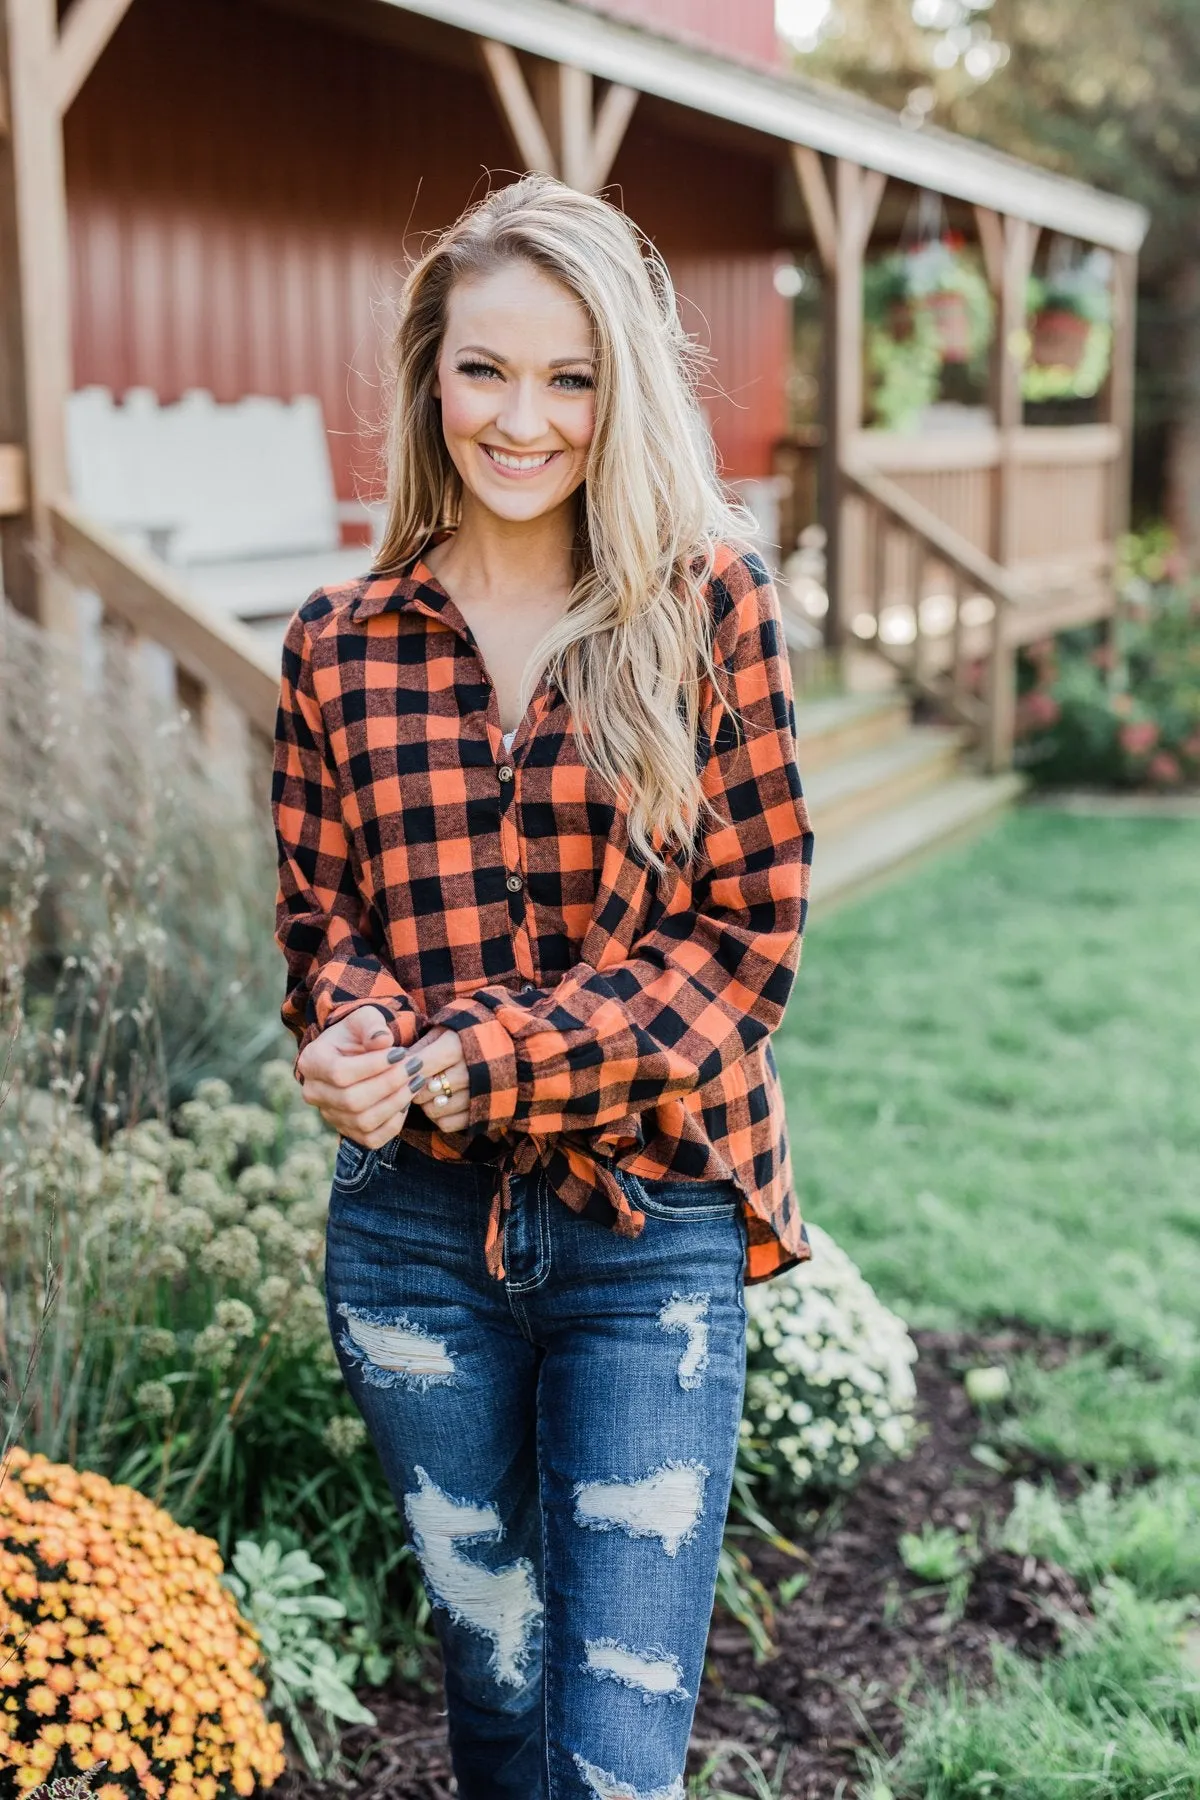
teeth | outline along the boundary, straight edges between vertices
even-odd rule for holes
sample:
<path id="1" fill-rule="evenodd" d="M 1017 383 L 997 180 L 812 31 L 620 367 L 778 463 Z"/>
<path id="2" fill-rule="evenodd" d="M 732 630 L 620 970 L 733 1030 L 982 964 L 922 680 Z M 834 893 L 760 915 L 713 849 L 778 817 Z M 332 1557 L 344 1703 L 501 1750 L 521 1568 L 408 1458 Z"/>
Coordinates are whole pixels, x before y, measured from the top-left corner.
<path id="1" fill-rule="evenodd" d="M 548 462 L 554 453 L 548 452 L 522 456 L 512 455 L 490 447 L 485 447 L 489 457 L 501 466 L 522 471 L 542 466 Z"/>

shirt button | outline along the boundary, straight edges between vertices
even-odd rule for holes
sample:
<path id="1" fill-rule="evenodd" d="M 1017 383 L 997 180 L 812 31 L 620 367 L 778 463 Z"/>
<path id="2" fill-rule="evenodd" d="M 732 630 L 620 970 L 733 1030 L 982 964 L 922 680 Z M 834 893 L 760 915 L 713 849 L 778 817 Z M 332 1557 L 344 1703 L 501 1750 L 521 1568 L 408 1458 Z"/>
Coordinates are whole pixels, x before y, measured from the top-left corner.
<path id="1" fill-rule="evenodd" d="M 523 884 L 523 880 L 521 876 L 515 873 L 509 875 L 506 880 L 506 887 L 510 893 L 518 893 L 522 890 Z"/>
<path id="2" fill-rule="evenodd" d="M 498 780 L 503 783 L 508 783 L 512 781 L 514 776 L 513 769 L 509 766 L 505 765 L 498 768 Z"/>

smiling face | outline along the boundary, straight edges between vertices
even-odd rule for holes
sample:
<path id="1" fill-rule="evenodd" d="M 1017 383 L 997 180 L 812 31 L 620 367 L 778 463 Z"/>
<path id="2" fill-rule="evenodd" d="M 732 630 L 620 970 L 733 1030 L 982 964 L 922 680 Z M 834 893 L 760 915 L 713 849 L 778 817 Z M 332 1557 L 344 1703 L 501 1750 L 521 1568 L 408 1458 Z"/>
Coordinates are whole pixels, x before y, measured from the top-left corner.
<path id="1" fill-rule="evenodd" d="M 565 505 L 584 480 L 595 420 L 594 333 L 586 310 L 568 290 L 526 260 L 518 260 L 478 278 L 459 282 L 450 293 L 434 391 L 441 402 L 442 428 L 448 452 L 462 480 L 464 507 L 473 501 L 507 522 L 529 522 Z"/>

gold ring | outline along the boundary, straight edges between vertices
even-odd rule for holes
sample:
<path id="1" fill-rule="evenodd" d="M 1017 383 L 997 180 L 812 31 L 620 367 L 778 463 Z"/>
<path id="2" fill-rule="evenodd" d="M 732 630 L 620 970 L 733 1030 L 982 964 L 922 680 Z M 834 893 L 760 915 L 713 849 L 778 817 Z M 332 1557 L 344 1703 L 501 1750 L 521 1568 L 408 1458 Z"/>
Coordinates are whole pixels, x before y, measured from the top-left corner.
<path id="1" fill-rule="evenodd" d="M 447 1098 L 451 1095 L 451 1085 L 445 1073 L 439 1073 L 433 1078 L 433 1082 L 436 1084 L 439 1094 Z"/>

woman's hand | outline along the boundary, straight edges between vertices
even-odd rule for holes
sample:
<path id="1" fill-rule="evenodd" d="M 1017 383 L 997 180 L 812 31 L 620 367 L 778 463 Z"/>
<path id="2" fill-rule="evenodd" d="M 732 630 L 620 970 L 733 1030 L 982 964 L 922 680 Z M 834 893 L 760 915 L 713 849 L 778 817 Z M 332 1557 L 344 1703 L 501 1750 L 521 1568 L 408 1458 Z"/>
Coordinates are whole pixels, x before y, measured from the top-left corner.
<path id="1" fill-rule="evenodd" d="M 317 1108 L 325 1122 L 342 1135 L 372 1150 L 390 1142 L 403 1128 L 413 1096 L 405 1063 L 408 1052 L 392 1050 L 392 1032 L 385 1016 L 376 1006 L 364 1005 L 326 1029 L 306 1047 L 298 1062 L 305 1101 Z"/>
<path id="2" fill-rule="evenodd" d="M 448 1133 L 462 1130 L 467 1126 L 469 1103 L 469 1075 L 460 1039 L 455 1032 L 439 1028 L 432 1031 L 416 1044 L 405 1059 L 404 1066 L 415 1102 L 425 1113 L 430 1123 L 439 1130 Z"/>

